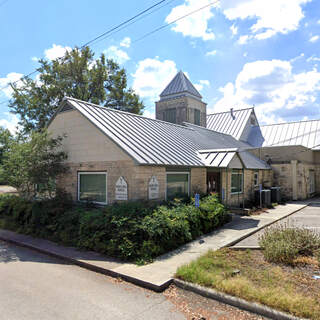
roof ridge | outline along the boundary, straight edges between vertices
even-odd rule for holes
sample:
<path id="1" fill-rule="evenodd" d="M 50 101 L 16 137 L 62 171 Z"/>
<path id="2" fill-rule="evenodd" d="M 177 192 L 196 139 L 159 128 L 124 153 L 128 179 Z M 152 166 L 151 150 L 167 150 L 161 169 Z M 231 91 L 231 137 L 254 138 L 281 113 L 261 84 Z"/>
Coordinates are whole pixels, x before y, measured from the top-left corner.
<path id="1" fill-rule="evenodd" d="M 233 109 L 233 112 L 237 112 L 241 111 L 250 110 L 248 109 L 254 110 L 254 107 L 247 107 L 249 108 L 238 109 L 234 110 L 236 109 Z M 212 116 L 218 114 L 226 113 L 230 113 L 230 109 L 229 111 L 217 112 L 215 113 L 207 114 L 207 118 L 209 116 Z"/>
<path id="2" fill-rule="evenodd" d="M 132 113 L 126 111 L 118 110 L 108 107 L 100 106 L 100 105 L 78 99 L 71 97 L 66 97 L 68 96 L 64 97 L 63 101 L 72 100 L 74 100 L 83 103 L 89 104 L 95 107 L 97 107 L 103 109 L 107 111 L 119 113 L 126 114 L 130 116 L 133 116 L 142 118 L 147 119 L 152 121 L 164 123 L 168 125 L 175 126 L 193 131 L 195 130 L 184 125 L 182 125 L 176 124 L 161 120 L 157 119 L 150 118 L 145 116 Z"/>
<path id="3" fill-rule="evenodd" d="M 311 119 L 309 120 L 303 120 L 293 121 L 285 122 L 270 124 L 260 125 L 260 127 L 265 127 L 278 125 L 291 124 L 296 123 L 309 122 L 316 121 L 320 121 L 320 119 Z"/>

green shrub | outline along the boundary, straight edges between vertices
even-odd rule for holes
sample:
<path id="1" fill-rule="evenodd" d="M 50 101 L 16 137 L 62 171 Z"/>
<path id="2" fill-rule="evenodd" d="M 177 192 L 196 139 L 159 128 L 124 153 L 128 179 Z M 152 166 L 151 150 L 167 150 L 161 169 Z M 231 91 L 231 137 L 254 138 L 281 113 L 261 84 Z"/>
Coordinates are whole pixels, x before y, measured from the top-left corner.
<path id="1" fill-rule="evenodd" d="M 263 250 L 264 255 L 267 261 L 272 262 L 279 263 L 292 264 L 294 259 L 299 256 L 312 256 L 316 254 L 317 250 L 320 250 L 320 236 L 308 229 L 302 228 L 290 227 L 285 224 L 266 229 L 262 236 L 260 237 L 259 242 L 260 245 Z"/>
<path id="2" fill-rule="evenodd" d="M 90 250 L 99 252 L 126 260 L 135 260 L 141 263 L 151 260 L 155 257 L 174 249 L 212 230 L 228 221 L 228 216 L 223 205 L 220 204 L 216 196 L 212 195 L 201 199 L 199 208 L 195 207 L 192 199 L 187 202 L 173 201 L 168 205 L 158 205 L 153 202 L 132 202 L 118 203 L 102 208 L 88 207 L 84 205 L 75 207 L 67 196 L 62 193 L 57 195 L 55 199 L 30 202 L 14 196 L 0 196 L 0 217 L 4 219 L 12 229 L 29 234 Z"/>

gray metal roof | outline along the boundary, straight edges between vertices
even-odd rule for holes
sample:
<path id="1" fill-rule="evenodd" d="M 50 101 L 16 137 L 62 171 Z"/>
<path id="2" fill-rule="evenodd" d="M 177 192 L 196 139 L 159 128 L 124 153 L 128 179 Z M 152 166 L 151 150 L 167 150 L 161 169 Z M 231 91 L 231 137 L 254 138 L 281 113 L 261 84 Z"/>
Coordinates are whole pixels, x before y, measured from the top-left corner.
<path id="1" fill-rule="evenodd" d="M 65 98 L 60 108 L 57 113 L 67 104 L 77 110 L 135 160 L 138 164 L 153 165 L 199 166 L 206 166 L 199 156 L 198 150 L 213 149 L 234 148 L 241 151 L 249 147 L 249 145 L 237 140 L 230 136 L 212 131 L 204 128 L 193 125 L 178 125 L 108 108 L 99 106 L 94 104 L 71 98 Z"/>
<path id="2" fill-rule="evenodd" d="M 193 96 L 198 98 L 201 99 L 202 97 L 200 94 L 190 81 L 181 70 L 176 75 L 172 80 L 162 92 L 160 95 L 161 99 L 167 96 L 170 96 L 184 93 L 188 93 Z"/>
<path id="3" fill-rule="evenodd" d="M 270 146 L 282 146 L 301 145 L 311 149 L 320 149 L 320 120 L 311 120 L 307 121 L 292 122 L 277 124 L 269 125 L 265 125 L 260 127 L 264 140 L 262 144 L 263 147 Z"/>
<path id="4" fill-rule="evenodd" d="M 238 151 L 237 149 L 223 150 L 199 150 L 199 156 L 205 164 L 208 167 L 231 168 L 233 168 L 231 164 L 233 159 L 236 157 L 239 157 L 245 169 L 270 169 L 270 166 L 265 162 L 259 159 L 247 151 Z"/>
<path id="5" fill-rule="evenodd" d="M 211 130 L 219 132 L 233 136 L 235 139 L 239 140 L 241 137 L 245 129 L 249 119 L 253 111 L 253 108 L 247 108 L 249 109 L 233 110 L 232 114 L 231 111 L 211 114 L 207 115 L 207 128 Z"/>

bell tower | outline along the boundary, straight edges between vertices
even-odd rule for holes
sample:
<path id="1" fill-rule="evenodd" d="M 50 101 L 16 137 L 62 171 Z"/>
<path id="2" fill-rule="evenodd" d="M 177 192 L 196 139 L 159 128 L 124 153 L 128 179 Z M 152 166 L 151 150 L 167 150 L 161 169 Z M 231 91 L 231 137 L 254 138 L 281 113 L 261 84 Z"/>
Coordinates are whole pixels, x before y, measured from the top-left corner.
<path id="1" fill-rule="evenodd" d="M 206 127 L 206 108 L 207 104 L 202 101 L 202 97 L 197 90 L 183 72 L 179 71 L 177 74 L 167 86 L 160 95 L 160 100 L 156 104 L 156 119 L 178 124 L 186 122 L 201 126 Z"/>

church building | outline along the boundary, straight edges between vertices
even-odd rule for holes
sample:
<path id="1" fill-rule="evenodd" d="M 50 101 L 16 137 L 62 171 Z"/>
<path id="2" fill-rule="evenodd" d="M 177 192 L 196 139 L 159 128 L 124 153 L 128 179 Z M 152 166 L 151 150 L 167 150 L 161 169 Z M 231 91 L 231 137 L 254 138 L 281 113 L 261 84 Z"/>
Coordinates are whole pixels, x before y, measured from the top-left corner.
<path id="1" fill-rule="evenodd" d="M 309 197 L 318 192 L 320 161 L 318 150 L 295 139 L 292 132 L 288 143 L 282 139 L 287 129 L 281 129 L 281 138 L 277 137 L 279 130 L 260 126 L 253 108 L 211 114 L 207 115 L 207 106 L 202 97 L 184 73 L 180 71 L 165 88 L 156 104 L 156 119 L 149 118 L 104 107 L 72 98 L 66 97 L 48 125 L 48 129 L 54 136 L 66 134 L 62 147 L 68 154 L 67 164 L 71 168 L 68 174 L 59 178 L 58 184 L 71 194 L 75 201 L 91 201 L 103 205 L 119 201 L 142 200 L 168 200 L 178 196 L 192 196 L 196 193 L 206 194 L 216 192 L 223 203 L 230 207 L 238 207 L 254 199 L 255 189 L 281 186 L 289 199 L 301 199 Z M 312 137 L 316 142 L 318 138 L 318 125 L 316 132 Z M 310 124 L 305 124 L 305 133 Z"/>

